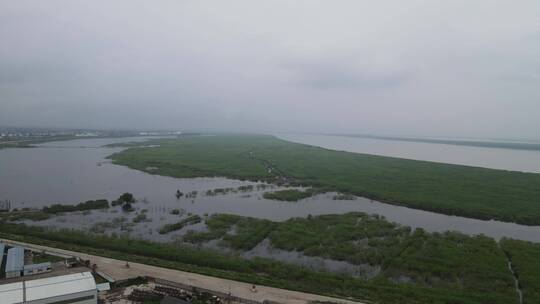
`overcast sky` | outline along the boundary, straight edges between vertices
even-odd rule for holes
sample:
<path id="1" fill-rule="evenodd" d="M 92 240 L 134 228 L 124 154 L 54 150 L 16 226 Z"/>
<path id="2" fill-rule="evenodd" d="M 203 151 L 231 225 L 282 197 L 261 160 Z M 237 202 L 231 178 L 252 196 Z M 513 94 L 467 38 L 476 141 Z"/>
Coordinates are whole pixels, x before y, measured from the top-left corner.
<path id="1" fill-rule="evenodd" d="M 153 128 L 269 132 L 335 132 L 403 135 L 540 138 L 540 1 L 409 0 L 405 1 L 314 1 L 252 1 L 152 1 L 0 0 L 0 125 L 99 128 Z"/>

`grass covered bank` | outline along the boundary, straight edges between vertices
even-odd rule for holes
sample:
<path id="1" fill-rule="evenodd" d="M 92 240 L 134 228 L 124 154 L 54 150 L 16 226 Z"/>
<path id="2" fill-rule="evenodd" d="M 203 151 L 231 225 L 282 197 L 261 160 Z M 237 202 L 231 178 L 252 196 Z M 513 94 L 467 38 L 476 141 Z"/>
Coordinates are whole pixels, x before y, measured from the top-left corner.
<path id="1" fill-rule="evenodd" d="M 493 219 L 529 225 L 540 225 L 540 174 L 514 172 L 369 155 L 336 151 L 284 141 L 271 136 L 255 135 L 220 135 L 216 136 L 188 136 L 178 139 L 165 139 L 151 141 L 160 146 L 150 148 L 134 147 L 112 155 L 112 162 L 150 173 L 176 177 L 201 177 L 222 176 L 239 179 L 260 180 L 279 183 L 284 182 L 354 194 L 390 203 L 447 214 L 483 219 Z"/>

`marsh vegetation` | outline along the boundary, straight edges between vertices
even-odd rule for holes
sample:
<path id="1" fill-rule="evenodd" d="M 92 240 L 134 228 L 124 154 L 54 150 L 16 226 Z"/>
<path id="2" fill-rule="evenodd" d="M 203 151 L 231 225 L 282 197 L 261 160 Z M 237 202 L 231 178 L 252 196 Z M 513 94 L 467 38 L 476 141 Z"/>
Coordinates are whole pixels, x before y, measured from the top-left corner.
<path id="1" fill-rule="evenodd" d="M 358 213 L 341 215 L 329 215 L 306 218 L 297 218 L 281 223 L 223 214 L 208 217 L 206 223 L 209 231 L 186 234 L 186 241 L 199 242 L 216 239 L 220 239 L 221 245 L 239 252 L 248 251 L 264 239 L 270 239 L 273 247 L 297 251 L 307 255 L 318 256 L 347 261 L 354 264 L 380 264 L 380 272 L 372 279 L 361 279 L 342 274 L 320 271 L 266 258 L 243 259 L 237 254 L 225 254 L 210 250 L 176 244 L 162 244 L 128 238 L 86 233 L 72 230 L 56 231 L 16 224 L 0 223 L 0 236 L 39 243 L 117 258 L 207 274 L 260 284 L 383 303 L 517 303 L 513 278 L 507 267 L 508 261 L 504 251 L 510 251 L 523 285 L 525 303 L 538 302 L 538 273 L 536 267 L 528 267 L 540 254 L 534 244 L 524 242 L 502 241 L 500 248 L 495 240 L 482 236 L 472 237 L 456 233 L 427 233 L 419 229 L 414 230 L 390 223 L 379 217 Z"/>
<path id="2" fill-rule="evenodd" d="M 195 224 L 201 222 L 201 217 L 197 215 L 193 215 L 184 219 L 179 222 L 172 224 L 167 224 L 162 227 L 159 231 L 160 234 L 166 234 L 173 231 L 179 230 L 185 227 L 186 226 Z"/>

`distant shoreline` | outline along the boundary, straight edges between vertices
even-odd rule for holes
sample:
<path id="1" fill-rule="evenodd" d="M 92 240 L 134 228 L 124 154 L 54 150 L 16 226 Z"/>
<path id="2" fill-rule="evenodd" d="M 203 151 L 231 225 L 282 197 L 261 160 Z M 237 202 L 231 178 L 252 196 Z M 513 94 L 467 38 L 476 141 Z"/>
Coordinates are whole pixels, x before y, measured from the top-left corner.
<path id="1" fill-rule="evenodd" d="M 493 141 L 469 140 L 428 138 L 408 137 L 386 136 L 373 135 L 355 134 L 325 133 L 313 133 L 314 135 L 333 136 L 373 139 L 384 140 L 397 141 L 414 142 L 423 143 L 442 144 L 462 146 L 508 149 L 517 150 L 525 150 L 540 151 L 540 143 L 524 142 L 513 142 Z"/>

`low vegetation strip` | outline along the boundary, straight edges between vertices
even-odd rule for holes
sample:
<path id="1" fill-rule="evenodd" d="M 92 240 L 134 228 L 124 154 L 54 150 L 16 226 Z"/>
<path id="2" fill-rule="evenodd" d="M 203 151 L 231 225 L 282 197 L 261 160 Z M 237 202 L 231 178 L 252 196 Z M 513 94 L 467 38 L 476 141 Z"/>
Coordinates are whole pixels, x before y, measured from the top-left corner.
<path id="1" fill-rule="evenodd" d="M 24 208 L 20 210 L 15 209 L 10 211 L 11 212 L 0 213 L 0 219 L 6 219 L 10 221 L 26 220 L 37 221 L 41 221 L 49 219 L 52 216 L 61 213 L 81 211 L 87 211 L 99 209 L 105 209 L 109 208 L 109 202 L 103 198 L 98 200 L 91 200 L 74 205 L 53 204 L 53 205 L 44 207 L 41 209 L 36 209 Z"/>
<path id="2" fill-rule="evenodd" d="M 226 255 L 211 251 L 169 244 L 161 244 L 121 237 L 121 238 L 92 234 L 70 230 L 54 231 L 43 228 L 14 224 L 0 223 L 0 237 L 39 244 L 124 260 L 137 262 L 237 280 L 251 283 L 333 296 L 338 296 L 376 303 L 403 303 L 407 304 L 434 303 L 476 304 L 491 303 L 515 303 L 515 295 L 511 280 L 508 284 L 508 288 L 498 284 L 494 285 L 489 273 L 483 275 L 487 280 L 469 281 L 470 277 L 465 277 L 455 284 L 433 281 L 422 283 L 401 283 L 387 279 L 383 276 L 367 281 L 340 274 L 310 270 L 310 269 L 263 258 L 244 259 L 234 255 Z M 474 246 L 465 245 L 463 250 L 459 250 L 459 242 L 451 243 L 449 247 L 456 247 L 452 253 L 461 256 L 467 252 L 474 253 L 474 250 L 483 248 L 481 254 L 494 249 L 489 241 L 478 243 L 472 238 L 471 242 Z M 505 263 L 501 266 L 499 262 L 490 258 L 481 263 L 493 263 L 490 269 L 495 271 L 493 275 L 497 276 L 500 267 L 505 268 Z M 485 273 L 486 268 L 478 268 L 478 272 Z M 495 253 L 488 256 L 498 256 L 496 247 Z M 474 267 L 470 267 L 469 272 L 475 272 Z M 434 258 L 433 262 L 442 262 Z"/>
<path id="3" fill-rule="evenodd" d="M 0 213 L 0 219 L 6 219 L 10 221 L 30 220 L 31 221 L 41 221 L 49 219 L 51 216 L 51 214 L 43 212 L 42 210 L 31 210 L 29 211 L 14 211 L 2 213 Z"/>
<path id="4" fill-rule="evenodd" d="M 77 204 L 78 205 L 70 205 L 54 204 L 48 207 L 44 207 L 43 210 L 44 213 L 54 214 L 59 213 L 79 211 L 84 211 L 98 209 L 104 209 L 109 208 L 109 202 L 104 199 L 99 200 L 92 200 Z"/>
<path id="5" fill-rule="evenodd" d="M 184 219 L 177 223 L 164 225 L 159 231 L 160 234 L 165 234 L 169 233 L 173 231 L 179 230 L 185 227 L 186 226 L 195 224 L 201 222 L 201 217 L 197 215 L 193 215 Z"/>
<path id="6" fill-rule="evenodd" d="M 159 147 L 150 148 L 134 147 L 110 156 L 114 163 L 155 174 L 177 177 L 201 177 L 222 176 L 239 179 L 260 180 L 276 183 L 285 181 L 291 184 L 307 186 L 356 195 L 400 205 L 447 214 L 464 216 L 481 219 L 493 219 L 529 225 L 540 225 L 540 174 L 514 172 L 369 155 L 336 151 L 284 141 L 271 136 L 221 135 L 159 140 Z"/>

